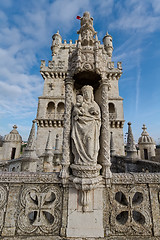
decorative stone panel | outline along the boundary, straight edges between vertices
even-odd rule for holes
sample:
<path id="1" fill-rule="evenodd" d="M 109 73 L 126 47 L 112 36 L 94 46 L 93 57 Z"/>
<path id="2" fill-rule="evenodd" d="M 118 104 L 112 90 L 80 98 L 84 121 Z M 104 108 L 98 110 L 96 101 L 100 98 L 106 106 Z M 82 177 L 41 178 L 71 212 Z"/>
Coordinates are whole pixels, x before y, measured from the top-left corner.
<path id="1" fill-rule="evenodd" d="M 160 185 L 158 184 L 149 184 L 150 189 L 151 205 L 152 209 L 153 223 L 153 231 L 155 236 L 160 236 Z"/>
<path id="2" fill-rule="evenodd" d="M 148 189 L 146 185 L 141 184 L 141 186 L 137 185 L 136 186 L 132 185 L 114 185 L 112 189 L 111 198 L 111 223 L 110 221 L 111 230 L 112 234 L 121 235 L 128 235 L 126 236 L 135 235 L 152 235 L 151 213 L 150 206 Z"/>
<path id="3" fill-rule="evenodd" d="M 33 235 L 31 234 L 42 235 L 48 234 L 55 235 L 59 235 L 61 224 L 62 197 L 61 194 L 60 188 L 56 186 L 50 185 L 51 186 L 31 185 L 23 188 L 20 197 L 20 211 L 17 222 L 18 226 L 18 231 L 17 231 L 19 235 Z"/>
<path id="4" fill-rule="evenodd" d="M 6 209 L 7 197 L 7 190 L 5 186 L 0 186 L 0 234 L 3 228 L 4 222 L 4 218 Z"/>

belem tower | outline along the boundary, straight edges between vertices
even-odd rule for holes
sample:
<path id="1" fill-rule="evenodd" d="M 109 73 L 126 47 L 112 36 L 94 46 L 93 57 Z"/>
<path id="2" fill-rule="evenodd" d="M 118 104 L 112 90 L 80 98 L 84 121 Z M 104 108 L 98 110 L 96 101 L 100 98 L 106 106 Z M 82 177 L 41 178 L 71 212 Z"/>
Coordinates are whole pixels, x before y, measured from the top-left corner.
<path id="1" fill-rule="evenodd" d="M 111 36 L 107 32 L 103 39 L 102 45 L 93 26 L 93 19 L 87 11 L 80 20 L 81 24 L 76 43 L 63 41 L 59 32 L 53 35 L 51 48 L 52 58 L 47 67 L 44 60 L 41 61 L 40 72 L 44 80 L 43 94 L 39 97 L 37 115 L 33 122 L 25 151 L 20 156 L 20 151 L 22 139 L 17 130 L 17 126 L 13 126 L 13 130 L 5 137 L 0 153 L 0 231 L 1 239 L 8 240 L 19 240 L 23 239 L 36 240 L 88 240 L 134 240 L 139 239 L 143 240 L 160 239 L 160 163 L 154 161 L 155 153 L 155 142 L 149 135 L 144 124 L 143 131 L 139 140 L 139 153 L 136 148 L 130 122 L 128 124 L 128 132 L 127 143 L 124 149 L 123 127 L 124 123 L 123 108 L 123 99 L 119 94 L 118 82 L 122 74 L 122 65 L 119 61 L 116 66 L 112 60 L 113 45 Z"/>

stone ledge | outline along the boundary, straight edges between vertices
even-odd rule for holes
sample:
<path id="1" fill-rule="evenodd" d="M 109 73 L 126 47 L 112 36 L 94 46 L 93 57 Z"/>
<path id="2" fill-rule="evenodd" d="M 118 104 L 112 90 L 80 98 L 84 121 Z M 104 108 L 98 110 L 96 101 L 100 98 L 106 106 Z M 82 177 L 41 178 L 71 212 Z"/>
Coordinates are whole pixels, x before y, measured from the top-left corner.
<path id="1" fill-rule="evenodd" d="M 1 172 L 0 175 L 0 182 L 3 183 L 50 183 L 61 183 L 61 179 L 59 177 L 59 173 L 37 173 L 21 172 L 17 173 L 9 172 Z M 153 184 L 156 183 L 160 183 L 160 173 L 114 173 L 112 174 L 111 183 L 114 184 L 130 184 L 149 183 Z M 68 184 L 69 184 L 69 179 L 67 180 Z M 104 183 L 105 185 L 105 180 Z"/>
<path id="2" fill-rule="evenodd" d="M 138 240 L 136 239 L 145 240 L 158 240 L 160 239 L 159 237 L 155 237 L 145 236 L 146 237 L 140 236 L 130 236 L 132 237 L 126 236 L 116 236 L 101 238 L 76 238 L 78 237 L 74 238 L 62 237 L 57 236 L 31 236 L 33 237 L 25 236 L 18 236 L 14 237 L 1 237 L 2 240 L 46 240 L 46 237 L 47 237 L 47 240 Z"/>

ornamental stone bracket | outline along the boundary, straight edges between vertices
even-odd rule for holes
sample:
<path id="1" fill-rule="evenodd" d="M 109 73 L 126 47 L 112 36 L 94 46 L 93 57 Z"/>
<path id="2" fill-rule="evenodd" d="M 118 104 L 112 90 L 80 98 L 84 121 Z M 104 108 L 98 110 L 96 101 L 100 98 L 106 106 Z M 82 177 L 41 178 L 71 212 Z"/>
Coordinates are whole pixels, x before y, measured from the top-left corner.
<path id="1" fill-rule="evenodd" d="M 92 189 L 93 190 L 98 187 L 99 184 L 102 180 L 102 176 L 98 175 L 100 174 L 100 170 L 102 167 L 102 166 L 98 164 L 94 166 L 89 166 L 77 165 L 73 164 L 69 167 L 71 167 L 73 176 L 70 179 L 72 182 L 74 186 L 80 193 L 80 203 L 82 206 L 82 211 L 85 212 L 86 212 L 90 202 L 89 193 Z"/>

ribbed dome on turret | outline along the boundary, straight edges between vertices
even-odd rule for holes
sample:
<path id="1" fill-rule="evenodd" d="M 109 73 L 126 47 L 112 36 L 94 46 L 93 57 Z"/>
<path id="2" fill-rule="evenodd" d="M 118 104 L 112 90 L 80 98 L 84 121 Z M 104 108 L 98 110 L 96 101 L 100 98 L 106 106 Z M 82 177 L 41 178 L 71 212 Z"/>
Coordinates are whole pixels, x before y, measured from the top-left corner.
<path id="1" fill-rule="evenodd" d="M 144 142 L 144 144 L 148 143 L 155 144 L 155 143 L 152 137 L 151 138 L 146 130 L 147 129 L 144 123 L 142 128 L 143 130 L 143 131 L 140 138 L 139 137 L 138 144 L 143 144 Z"/>
<path id="2" fill-rule="evenodd" d="M 18 132 L 17 130 L 17 126 L 15 125 L 14 124 L 13 129 L 9 134 L 5 135 L 4 140 L 4 142 L 22 142 L 22 138 Z"/>

